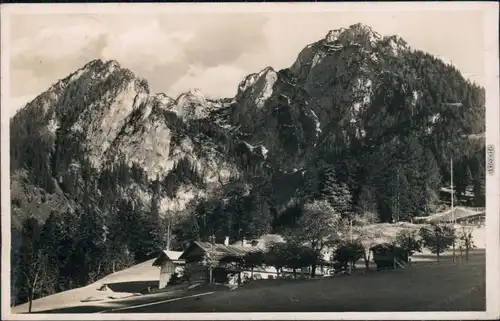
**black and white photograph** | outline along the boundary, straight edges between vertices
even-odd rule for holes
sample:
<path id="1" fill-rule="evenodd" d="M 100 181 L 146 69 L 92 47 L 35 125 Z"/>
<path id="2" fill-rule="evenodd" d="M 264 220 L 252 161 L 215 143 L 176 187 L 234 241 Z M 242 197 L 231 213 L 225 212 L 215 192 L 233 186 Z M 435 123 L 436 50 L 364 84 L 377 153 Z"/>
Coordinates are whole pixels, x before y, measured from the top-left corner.
<path id="1" fill-rule="evenodd" d="M 500 317 L 500 223 L 498 159 L 499 127 L 498 2 L 389 2 L 353 3 L 11 4 L 1 6 L 1 53 L 2 319 L 10 320 L 255 319 L 496 319 Z"/>

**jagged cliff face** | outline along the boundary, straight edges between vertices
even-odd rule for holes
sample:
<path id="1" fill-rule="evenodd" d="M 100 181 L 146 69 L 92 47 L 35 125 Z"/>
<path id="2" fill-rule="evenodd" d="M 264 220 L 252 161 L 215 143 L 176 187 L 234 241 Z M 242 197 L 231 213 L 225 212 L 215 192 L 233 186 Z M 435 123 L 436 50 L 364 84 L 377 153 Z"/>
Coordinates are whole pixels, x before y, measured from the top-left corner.
<path id="1" fill-rule="evenodd" d="M 28 162 L 34 166 L 42 166 L 50 172 L 51 189 L 57 190 L 69 180 L 80 180 L 83 186 L 82 167 L 82 154 L 96 174 L 123 161 L 129 166 L 136 165 L 146 173 L 149 180 L 162 179 L 170 172 L 176 163 L 185 158 L 197 169 L 208 187 L 216 185 L 239 173 L 237 167 L 202 133 L 191 134 L 191 122 L 208 119 L 212 113 L 223 106 L 222 102 L 209 101 L 197 89 L 187 92 L 174 99 L 162 94 L 150 94 L 147 81 L 136 77 L 130 70 L 123 68 L 115 61 L 105 62 L 96 59 L 54 85 L 30 103 L 12 119 L 11 134 L 15 158 L 25 159 L 34 157 L 29 150 L 19 148 L 19 144 L 29 145 L 39 143 L 40 156 Z M 13 188 L 16 192 L 16 204 L 45 203 L 45 193 L 40 194 L 29 187 L 44 182 L 27 182 L 23 191 L 15 177 L 27 177 L 26 173 L 17 175 L 22 170 L 13 164 Z M 177 194 L 162 201 L 162 208 L 171 210 L 182 209 L 192 198 L 205 191 L 187 185 L 177 188 Z M 150 196 L 149 186 L 133 185 L 123 191 L 124 196 L 137 197 L 147 204 Z M 33 205 L 29 211 L 37 216 L 46 217 L 50 209 Z M 60 192 L 60 203 L 68 203 L 68 199 L 61 196 L 65 193 Z M 13 212 L 21 212 L 22 205 Z"/>
<path id="2" fill-rule="evenodd" d="M 376 129 L 393 119 L 381 115 L 379 107 L 389 91 L 394 95 L 411 91 L 412 117 L 416 118 L 419 109 L 432 94 L 432 82 L 422 83 L 428 72 L 419 67 L 419 61 L 430 58 L 417 55 L 399 36 L 383 37 L 366 26 L 358 24 L 345 29 L 332 30 L 322 39 L 305 47 L 290 68 L 278 71 L 268 67 L 241 80 L 235 97 L 214 101 L 206 99 L 199 90 L 192 90 L 174 98 L 161 94 L 151 94 L 146 80 L 137 77 L 114 61 L 92 61 L 71 75 L 55 84 L 20 111 L 11 121 L 11 142 L 13 181 L 19 203 L 15 210 L 21 215 L 28 203 L 43 203 L 39 192 L 25 192 L 33 186 L 47 185 L 47 195 L 55 195 L 60 204 L 70 204 L 64 191 L 65 182 L 79 180 L 84 184 L 82 169 L 86 159 L 96 174 L 122 163 L 140 168 L 150 181 L 167 177 L 177 163 L 187 160 L 201 178 L 202 184 L 180 183 L 175 192 L 162 200 L 162 209 L 177 211 L 197 196 L 209 195 L 212 189 L 244 172 L 237 159 L 243 155 L 254 164 L 261 164 L 277 173 L 295 173 L 322 152 L 349 147 L 353 144 L 372 146 Z M 148 203 L 150 186 L 137 182 L 123 189 L 123 195 Z M 417 116 L 428 120 L 425 127 L 427 135 L 442 127 L 437 113 Z M 42 181 L 29 181 L 21 168 L 47 172 Z M 475 133 L 481 126 L 481 114 L 476 127 L 461 123 L 465 133 Z M 452 84 L 450 91 L 458 98 L 463 90 Z M 228 156 L 229 145 L 235 147 L 237 158 Z M 400 85 L 401 74 L 415 82 Z M 30 205 L 30 212 L 42 217 L 48 214 L 37 214 L 38 208 Z M 23 177 L 24 192 L 16 177 Z M 27 146 L 38 146 L 34 155 Z M 28 195 L 38 195 L 28 202 Z M 400 63 L 405 59 L 414 65 Z"/>
<path id="3" fill-rule="evenodd" d="M 385 56 L 397 56 L 404 52 L 409 52 L 410 48 L 403 40 L 395 36 L 383 37 L 373 31 L 369 27 L 358 24 L 347 29 L 331 30 L 323 39 L 304 48 L 293 65 L 288 69 L 277 72 L 268 67 L 258 73 L 249 75 L 240 83 L 233 107 L 233 124 L 241 126 L 242 132 L 251 143 L 264 141 L 272 156 L 279 158 L 281 164 L 291 168 L 301 166 L 303 156 L 310 153 L 322 139 L 333 127 L 339 127 L 340 115 L 347 115 L 346 122 L 355 125 L 356 136 L 361 139 L 365 134 L 360 114 L 371 104 L 373 92 L 381 66 Z"/>
<path id="4" fill-rule="evenodd" d="M 464 95 L 465 80 L 456 72 L 454 83 L 447 84 L 449 97 L 438 96 L 431 77 L 438 77 L 435 70 L 425 70 L 421 65 L 433 59 L 436 67 L 443 75 L 451 73 L 442 62 L 414 50 L 402 39 L 396 36 L 382 36 L 363 24 L 355 24 L 348 28 L 329 31 L 324 38 L 305 47 L 299 54 L 294 64 L 289 68 L 277 72 L 268 67 L 256 74 L 249 75 L 240 84 L 233 105 L 232 124 L 241 126 L 242 138 L 251 144 L 263 144 L 269 152 L 269 157 L 277 161 L 282 169 L 288 171 L 301 167 L 311 155 L 317 152 L 319 145 L 331 149 L 341 141 L 345 144 L 371 144 L 380 122 L 398 122 L 389 118 L 385 120 L 374 119 L 374 114 L 380 114 L 380 105 L 398 93 L 406 96 L 407 91 L 411 93 L 412 115 L 407 117 L 426 119 L 419 121 L 425 136 L 443 128 L 443 124 L 438 124 L 439 113 L 418 114 L 425 104 L 444 104 L 453 96 L 453 101 L 469 100 Z M 479 112 L 474 117 L 474 126 L 467 126 L 463 121 L 459 126 L 466 132 L 484 130 L 484 112 Z M 474 113 L 484 107 L 484 102 L 476 106 L 469 101 L 462 111 L 467 110 L 465 114 Z M 395 114 L 403 112 L 405 102 L 401 100 L 400 111 L 389 111 Z"/>

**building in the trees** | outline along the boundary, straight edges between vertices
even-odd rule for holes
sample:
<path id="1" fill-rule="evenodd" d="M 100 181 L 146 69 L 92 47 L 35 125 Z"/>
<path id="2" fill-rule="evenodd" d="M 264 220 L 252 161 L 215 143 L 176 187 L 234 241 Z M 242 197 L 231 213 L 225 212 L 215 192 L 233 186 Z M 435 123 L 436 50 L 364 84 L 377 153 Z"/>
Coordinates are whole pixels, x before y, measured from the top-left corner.
<path id="1" fill-rule="evenodd" d="M 435 222 L 450 223 L 454 220 L 458 223 L 468 225 L 484 225 L 485 219 L 485 208 L 474 208 L 458 207 L 454 207 L 453 214 L 450 208 L 445 211 L 437 214 L 425 217 L 417 217 L 413 220 L 416 222 Z"/>
<path id="2" fill-rule="evenodd" d="M 161 289 L 166 287 L 174 273 L 178 273 L 179 276 L 181 276 L 184 264 L 184 260 L 180 258 L 183 252 L 175 251 L 163 251 L 158 255 L 157 259 L 153 262 L 153 266 L 160 267 L 160 271 L 159 288 Z"/>
<path id="3" fill-rule="evenodd" d="M 250 252 L 265 251 L 267 244 L 272 238 L 262 238 L 257 240 L 247 241 L 243 240 L 230 245 L 228 236 L 223 244 L 197 241 L 191 243 L 179 258 L 186 261 L 186 273 L 191 283 L 208 283 L 210 280 L 210 266 L 212 271 L 212 281 L 215 283 L 222 283 L 233 282 L 235 276 L 249 277 L 262 278 L 268 278 L 277 274 L 271 267 L 257 267 L 252 270 L 238 265 L 238 261 Z"/>

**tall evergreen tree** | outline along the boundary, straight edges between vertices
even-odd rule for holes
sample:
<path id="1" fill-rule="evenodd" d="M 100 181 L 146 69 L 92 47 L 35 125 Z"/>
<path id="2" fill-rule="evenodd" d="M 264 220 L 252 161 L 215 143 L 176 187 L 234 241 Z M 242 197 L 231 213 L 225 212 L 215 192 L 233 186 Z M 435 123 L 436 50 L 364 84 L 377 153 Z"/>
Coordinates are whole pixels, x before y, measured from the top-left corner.
<path id="1" fill-rule="evenodd" d="M 162 215 L 160 206 L 161 204 L 162 194 L 160 181 L 158 175 L 153 184 L 153 194 L 152 192 L 150 211 L 149 215 L 144 215 L 143 219 L 144 221 L 143 226 L 145 230 L 145 241 L 150 249 L 150 251 L 155 251 L 164 248 L 163 239 L 163 234 L 164 232 L 162 228 L 161 219 Z"/>
<path id="2" fill-rule="evenodd" d="M 378 211 L 376 200 L 376 197 L 374 189 L 368 186 L 362 186 L 357 199 L 356 211 L 360 213 L 371 213 L 376 214 Z"/>
<path id="3" fill-rule="evenodd" d="M 335 212 L 345 216 L 349 214 L 351 210 L 352 206 L 352 197 L 348 187 L 345 183 L 339 181 L 336 175 L 335 170 L 333 166 L 327 166 L 323 171 L 323 180 L 320 194 L 321 193 L 322 197 L 328 201 L 332 206 L 334 208 Z"/>
<path id="4" fill-rule="evenodd" d="M 107 234 L 104 217 L 101 212 L 96 209 L 88 209 L 84 212 L 81 212 L 79 216 L 78 233 L 76 239 L 76 243 L 73 263 L 77 266 L 81 266 L 75 271 L 79 276 L 77 280 L 80 285 L 85 285 L 89 282 L 95 281 L 98 277 L 102 276 L 105 266 L 105 249 Z"/>
<path id="5" fill-rule="evenodd" d="M 40 240 L 40 247 L 42 251 L 47 257 L 46 274 L 45 282 L 44 282 L 42 290 L 43 295 L 49 295 L 60 291 L 59 282 L 60 268 L 64 263 L 61 256 L 61 252 L 65 235 L 65 227 L 60 215 L 56 214 L 55 212 L 51 212 L 50 216 L 46 220 L 42 228 Z"/>
<path id="6" fill-rule="evenodd" d="M 128 202 L 124 200 L 120 200 L 116 208 L 110 210 L 107 221 L 108 235 L 106 243 L 107 255 L 109 264 L 107 267 L 110 272 L 115 272 L 128 267 L 134 263 L 134 257 L 131 248 L 132 239 L 131 238 L 131 233 L 137 226 L 134 219 L 135 214 L 132 209 L 132 205 Z"/>
<path id="7" fill-rule="evenodd" d="M 416 191 L 419 192 L 417 200 L 417 211 L 416 215 L 421 216 L 429 215 L 436 212 L 437 207 L 439 190 L 441 183 L 441 176 L 439 168 L 434 156 L 430 150 L 425 150 L 420 169 L 422 174 L 420 184 L 421 188 Z"/>

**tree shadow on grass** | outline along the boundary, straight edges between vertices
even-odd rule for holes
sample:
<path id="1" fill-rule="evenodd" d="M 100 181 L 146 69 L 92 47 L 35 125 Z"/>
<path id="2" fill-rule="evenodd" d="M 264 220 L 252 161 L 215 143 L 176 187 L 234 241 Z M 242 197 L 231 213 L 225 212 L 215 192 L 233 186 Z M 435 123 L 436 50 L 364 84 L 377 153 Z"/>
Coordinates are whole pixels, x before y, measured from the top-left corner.
<path id="1" fill-rule="evenodd" d="M 114 292 L 127 293 L 139 293 L 144 294 L 154 290 L 158 289 L 159 285 L 159 281 L 139 281 L 125 282 L 113 283 L 107 284 L 108 288 Z"/>
<path id="2" fill-rule="evenodd" d="M 418 254 L 416 259 L 412 260 L 411 265 L 420 265 L 432 263 L 437 263 L 437 256 L 433 254 Z M 470 261 L 476 261 L 485 259 L 485 249 L 475 249 L 470 251 L 468 256 Z M 440 263 L 451 263 L 453 260 L 453 256 L 451 252 L 447 252 L 440 255 Z M 460 253 L 457 249 L 455 258 L 456 262 L 460 262 Z M 463 254 L 462 260 L 465 261 L 465 254 Z M 421 259 L 425 259 L 422 262 Z"/>
<path id="3" fill-rule="evenodd" d="M 67 313 L 96 313 L 101 311 L 106 310 L 106 308 L 102 306 L 96 305 L 87 305 L 85 306 L 75 306 L 71 307 L 54 309 L 41 311 L 33 312 L 31 314 L 41 314 L 60 313 L 64 314 Z M 24 314 L 28 314 L 30 313 L 22 313 Z"/>

